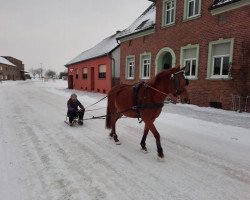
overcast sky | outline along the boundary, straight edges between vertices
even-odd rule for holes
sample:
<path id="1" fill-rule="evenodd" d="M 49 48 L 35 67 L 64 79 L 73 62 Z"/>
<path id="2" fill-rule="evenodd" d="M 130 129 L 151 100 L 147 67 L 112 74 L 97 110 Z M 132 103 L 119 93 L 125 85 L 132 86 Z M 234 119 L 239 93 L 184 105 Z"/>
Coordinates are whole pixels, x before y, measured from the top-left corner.
<path id="1" fill-rule="evenodd" d="M 25 70 L 32 68 L 39 68 L 42 64 L 44 68 L 51 69 L 59 72 L 65 69 L 64 65 L 83 51 L 89 49 L 105 38 L 113 34 L 118 30 L 122 30 L 128 27 L 151 3 L 149 0 L 0 0 L 0 56 L 11 56 L 16 58 L 22 60 L 25 65 Z"/>

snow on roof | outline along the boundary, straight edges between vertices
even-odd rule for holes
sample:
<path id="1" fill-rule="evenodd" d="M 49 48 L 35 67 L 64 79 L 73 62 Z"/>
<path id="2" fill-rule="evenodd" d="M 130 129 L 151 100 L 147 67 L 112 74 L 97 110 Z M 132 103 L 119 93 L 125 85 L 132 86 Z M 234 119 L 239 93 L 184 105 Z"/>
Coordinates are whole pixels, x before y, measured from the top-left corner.
<path id="1" fill-rule="evenodd" d="M 0 63 L 3 64 L 16 67 L 16 65 L 14 65 L 14 64 L 10 62 L 6 59 L 5 58 L 0 56 Z"/>
<path id="2" fill-rule="evenodd" d="M 128 28 L 121 32 L 120 38 L 133 34 L 140 32 L 144 30 L 146 30 L 150 28 L 153 28 L 155 24 L 156 12 L 156 7 L 155 3 L 152 3 L 144 12 L 144 13 L 135 20 Z"/>
<path id="3" fill-rule="evenodd" d="M 120 35 L 120 32 L 119 32 L 115 34 L 106 38 L 99 43 L 95 46 L 94 47 L 83 52 L 73 59 L 66 64 L 66 66 L 72 64 L 80 62 L 86 60 L 90 60 L 88 59 L 99 57 L 107 54 L 114 50 L 115 48 L 119 46 L 119 45 L 116 38 Z"/>
<path id="4" fill-rule="evenodd" d="M 240 0 L 214 0 L 212 6 L 211 5 L 210 9 L 213 9 L 224 6 L 225 5 L 227 5 L 235 2 L 242 1 Z"/>

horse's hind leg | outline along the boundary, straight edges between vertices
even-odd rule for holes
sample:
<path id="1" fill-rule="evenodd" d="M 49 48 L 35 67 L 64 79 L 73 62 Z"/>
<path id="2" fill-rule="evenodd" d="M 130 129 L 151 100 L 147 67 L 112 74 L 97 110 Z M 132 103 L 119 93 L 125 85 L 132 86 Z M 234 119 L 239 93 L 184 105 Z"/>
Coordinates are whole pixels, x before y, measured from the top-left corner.
<path id="1" fill-rule="evenodd" d="M 145 125 L 147 124 L 145 124 L 143 137 L 142 137 L 140 145 L 141 145 L 143 151 L 146 152 L 147 152 L 146 141 L 147 136 L 149 131 L 149 128 Z"/>
<path id="2" fill-rule="evenodd" d="M 110 134 L 110 137 L 113 137 L 116 144 L 119 145 L 122 143 L 120 142 L 116 133 L 116 123 L 119 118 L 119 116 L 113 116 L 111 117 L 112 125 L 112 130 Z"/>
<path id="3" fill-rule="evenodd" d="M 158 155 L 161 159 L 162 158 L 164 157 L 163 150 L 161 146 L 160 135 L 156 128 L 155 127 L 153 123 L 150 123 L 146 125 L 150 128 L 149 129 L 153 134 L 156 140 L 156 143 Z"/>

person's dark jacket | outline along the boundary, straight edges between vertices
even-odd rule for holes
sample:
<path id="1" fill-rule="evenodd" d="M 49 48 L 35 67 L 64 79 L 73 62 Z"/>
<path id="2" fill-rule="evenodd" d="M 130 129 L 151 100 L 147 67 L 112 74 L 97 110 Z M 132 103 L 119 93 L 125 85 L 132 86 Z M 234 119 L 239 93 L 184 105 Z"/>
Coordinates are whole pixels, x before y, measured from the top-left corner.
<path id="1" fill-rule="evenodd" d="M 78 107 L 79 107 L 83 110 L 84 110 L 84 106 L 77 100 L 75 102 L 73 101 L 71 100 L 73 99 L 69 99 L 67 103 L 68 110 L 68 114 L 70 112 L 77 112 L 78 111 Z"/>

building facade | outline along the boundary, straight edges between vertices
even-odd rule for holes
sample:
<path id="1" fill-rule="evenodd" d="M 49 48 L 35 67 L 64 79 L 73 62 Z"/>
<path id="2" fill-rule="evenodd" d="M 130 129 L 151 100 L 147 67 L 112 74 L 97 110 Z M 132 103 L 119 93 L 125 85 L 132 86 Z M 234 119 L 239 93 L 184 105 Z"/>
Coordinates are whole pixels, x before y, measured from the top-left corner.
<path id="1" fill-rule="evenodd" d="M 151 78 L 156 74 L 165 69 L 176 66 L 181 66 L 190 65 L 190 70 L 186 75 L 190 82 L 188 88 L 189 96 L 191 103 L 201 106 L 208 106 L 221 107 L 225 109 L 241 109 L 245 108 L 249 111 L 250 105 L 245 105 L 246 99 L 250 94 L 250 17 L 249 13 L 250 7 L 250 2 L 247 0 L 185 0 L 181 1 L 175 0 L 156 0 L 134 23 L 123 32 L 119 38 L 121 47 L 121 82 L 131 84 L 135 83 L 141 80 L 146 80 Z"/>
<path id="2" fill-rule="evenodd" d="M 119 33 L 117 33 L 105 39 L 92 48 L 82 53 L 65 65 L 68 69 L 68 88 L 71 89 L 83 90 L 96 92 L 103 93 L 108 93 L 112 86 L 120 82 L 119 78 L 120 74 L 119 67 L 120 69 L 120 49 L 116 39 Z"/>
<path id="3" fill-rule="evenodd" d="M 0 80 L 24 80 L 24 64 L 19 60 L 15 58 L 8 56 L 1 56 L 0 59 Z"/>

